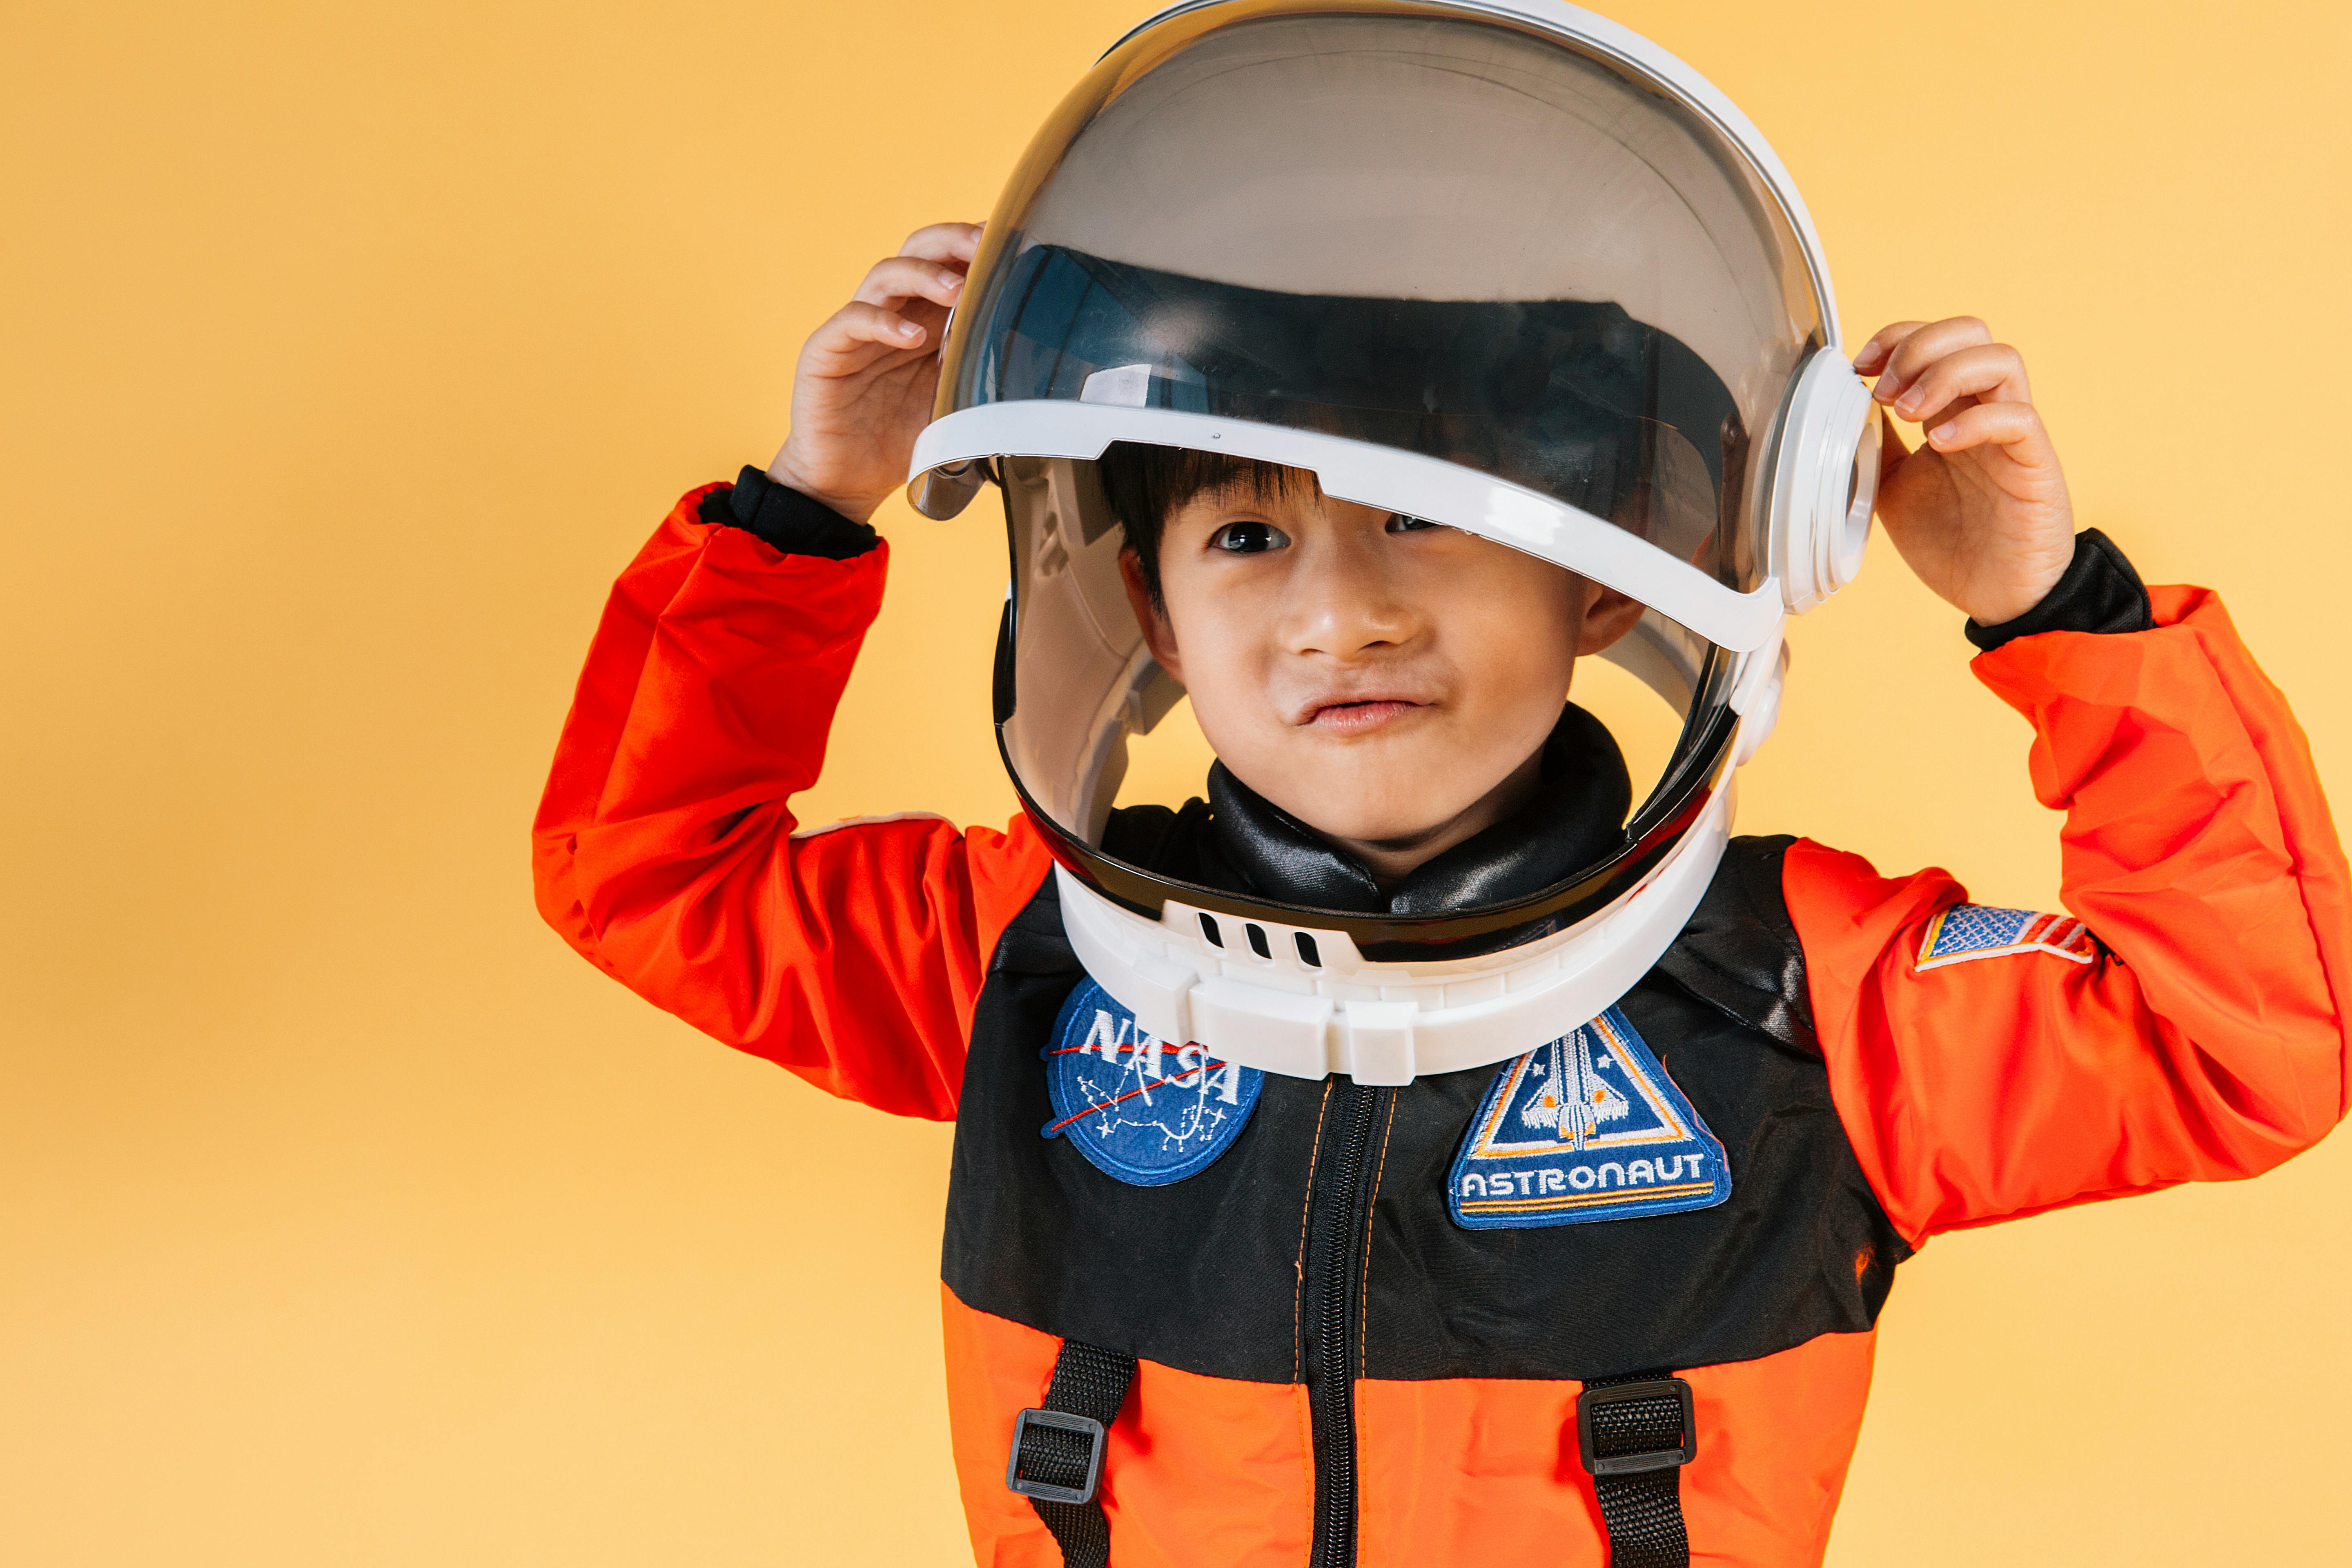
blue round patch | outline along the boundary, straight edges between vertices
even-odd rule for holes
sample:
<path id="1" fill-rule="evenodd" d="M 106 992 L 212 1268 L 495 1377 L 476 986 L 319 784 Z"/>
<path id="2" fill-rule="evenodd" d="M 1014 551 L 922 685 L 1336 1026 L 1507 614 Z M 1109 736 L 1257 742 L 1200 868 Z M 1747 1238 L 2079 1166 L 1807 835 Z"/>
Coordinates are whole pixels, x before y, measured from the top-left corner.
<path id="1" fill-rule="evenodd" d="M 1262 1071 L 1210 1058 L 1197 1044 L 1172 1047 L 1138 1029 L 1134 1016 L 1089 978 L 1076 988 L 1061 1010 L 1045 1058 L 1054 1118 L 1041 1131 L 1047 1138 L 1066 1135 L 1092 1164 L 1120 1182 L 1147 1186 L 1171 1184 L 1199 1172 L 1217 1159 L 1242 1131 L 1264 1088 Z"/>

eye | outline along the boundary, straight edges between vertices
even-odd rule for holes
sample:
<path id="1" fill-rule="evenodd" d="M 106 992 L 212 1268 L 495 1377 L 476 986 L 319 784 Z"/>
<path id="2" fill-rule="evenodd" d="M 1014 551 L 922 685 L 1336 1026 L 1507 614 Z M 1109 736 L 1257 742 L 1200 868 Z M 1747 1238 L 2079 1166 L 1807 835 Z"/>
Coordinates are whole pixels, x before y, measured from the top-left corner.
<path id="1" fill-rule="evenodd" d="M 1386 531 L 1395 533 L 1436 530 L 1444 525 L 1404 514 L 1392 514 L 1386 523 Z"/>
<path id="2" fill-rule="evenodd" d="M 1257 553 L 1286 546 L 1291 542 L 1282 531 L 1262 521 L 1249 520 L 1227 523 L 1217 529 L 1209 541 L 1210 549 L 1237 554 Z"/>

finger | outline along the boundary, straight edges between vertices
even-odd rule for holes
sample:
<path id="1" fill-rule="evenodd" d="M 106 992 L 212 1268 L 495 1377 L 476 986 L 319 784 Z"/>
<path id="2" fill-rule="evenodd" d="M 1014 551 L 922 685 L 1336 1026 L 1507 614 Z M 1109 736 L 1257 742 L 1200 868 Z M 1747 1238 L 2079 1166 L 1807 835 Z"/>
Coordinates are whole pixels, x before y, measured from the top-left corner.
<path id="1" fill-rule="evenodd" d="M 1853 363 L 1857 373 L 1865 375 L 1875 374 L 1882 369 L 1885 360 L 1899 343 L 1927 324 L 1918 321 L 1904 321 L 1883 327 L 1867 341 L 1853 357 Z"/>
<path id="2" fill-rule="evenodd" d="M 1889 357 L 1873 393 L 1883 403 L 1892 403 L 1930 363 L 1958 351 L 1992 342 L 1990 330 L 1981 320 L 1972 317 L 1954 317 L 1933 322 L 1907 335 Z"/>
<path id="3" fill-rule="evenodd" d="M 2042 466 L 2053 453 L 2047 433 L 2036 410 L 2027 403 L 1996 403 L 1976 405 L 1927 431 L 1926 442 L 1940 453 L 1954 454 L 1987 446 L 2009 447 L 2011 458 L 2032 466 Z"/>
<path id="4" fill-rule="evenodd" d="M 1986 403 L 2031 403 L 2031 393 L 2021 355 L 2009 344 L 1992 343 L 1964 349 L 1931 363 L 1893 403 L 1890 411 L 1900 417 L 1928 423 L 1959 398 L 1971 397 Z"/>
<path id="5" fill-rule="evenodd" d="M 910 299 L 922 298 L 942 306 L 953 306 L 964 283 L 964 272 L 959 268 L 908 257 L 897 257 L 876 263 L 853 296 L 856 300 L 894 308 Z"/>
<path id="6" fill-rule="evenodd" d="M 966 223 L 943 223 L 928 226 L 912 233 L 901 247 L 899 255 L 936 262 L 948 261 L 967 264 L 974 258 L 983 231 L 982 226 Z"/>
<path id="7" fill-rule="evenodd" d="M 893 351 L 911 351 L 922 348 L 928 337 L 922 326 L 882 306 L 866 301 L 852 301 L 820 326 L 806 345 L 806 355 L 820 374 L 869 359 L 876 345 Z"/>

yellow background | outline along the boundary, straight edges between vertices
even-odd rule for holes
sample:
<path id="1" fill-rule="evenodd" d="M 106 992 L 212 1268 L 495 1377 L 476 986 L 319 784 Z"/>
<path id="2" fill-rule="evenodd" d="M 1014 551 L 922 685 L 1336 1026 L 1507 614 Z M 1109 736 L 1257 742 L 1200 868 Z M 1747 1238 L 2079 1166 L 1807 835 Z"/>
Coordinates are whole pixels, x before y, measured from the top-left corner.
<path id="1" fill-rule="evenodd" d="M 966 4 L 34 5 L 17 0 L 0 37 L 0 1560 L 27 1565 L 952 1563 L 966 1554 L 945 1447 L 934 1278 L 949 1132 L 863 1113 L 693 1035 L 582 965 L 531 914 L 523 832 L 604 586 L 678 492 L 774 450 L 799 340 L 913 226 L 983 214 L 1032 127 L 1138 10 L 1131 0 Z M 2110 530 L 2153 579 L 2214 583 L 2301 711 L 2339 796 L 2352 775 L 2343 486 L 2347 25 L 2342 6 L 1626 1 L 1615 12 L 1708 72 L 1766 129 L 1809 195 L 1856 337 L 1893 315 L 1978 311 L 2024 349 L 2086 521 Z M 1938 1240 L 1902 1276 L 1832 1563 L 2172 1563 L 2334 1559 L 2352 1519 L 2347 1226 L 2352 1143 L 2341 1138 L 2258 1184 L 2186 1191 Z M 1784 725 L 1748 776 L 1746 826 L 1807 831 L 1899 868 L 1941 861 L 1988 900 L 2051 905 L 2057 825 L 2027 795 L 2023 725 L 1969 680 L 1957 622 L 1878 548 L 1859 587 L 1801 626 Z M 984 718 L 1003 546 L 987 520 L 930 524 L 891 506 L 896 575 L 808 816 L 923 806 L 993 823 L 1010 812 Z"/>

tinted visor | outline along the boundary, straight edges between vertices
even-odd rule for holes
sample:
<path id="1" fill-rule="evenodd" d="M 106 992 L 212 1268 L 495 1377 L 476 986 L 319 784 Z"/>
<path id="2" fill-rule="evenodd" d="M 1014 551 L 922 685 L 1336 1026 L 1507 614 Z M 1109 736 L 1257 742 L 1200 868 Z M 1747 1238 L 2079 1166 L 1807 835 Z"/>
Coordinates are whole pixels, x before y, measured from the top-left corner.
<path id="1" fill-rule="evenodd" d="M 1319 432 L 1440 458 L 1524 486 L 1608 520 L 1702 570 L 1717 572 L 1727 489 L 1744 475 L 1748 437 L 1730 389 L 1690 347 L 1607 301 L 1472 301 L 1290 294 L 1196 279 L 1047 245 L 1024 251 L 973 329 L 961 402 L 1059 400 L 1211 415 Z"/>

